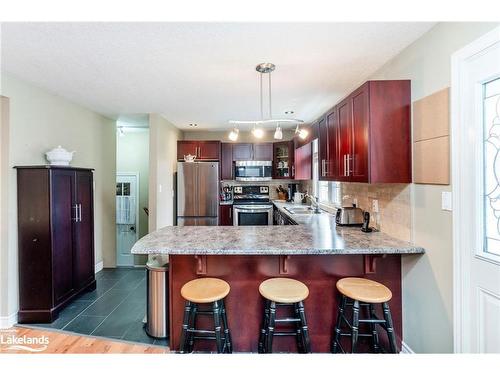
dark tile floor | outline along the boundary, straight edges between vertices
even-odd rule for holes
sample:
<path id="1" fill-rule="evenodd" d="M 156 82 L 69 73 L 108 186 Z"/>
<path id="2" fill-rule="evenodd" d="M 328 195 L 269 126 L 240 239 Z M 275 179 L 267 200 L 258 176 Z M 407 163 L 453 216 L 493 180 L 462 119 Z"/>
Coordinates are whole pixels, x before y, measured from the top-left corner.
<path id="1" fill-rule="evenodd" d="M 30 326 L 54 328 L 83 334 L 163 346 L 168 345 L 168 341 L 164 339 L 154 339 L 148 336 L 144 331 L 142 322 L 146 312 L 146 273 L 144 269 L 125 268 L 104 269 L 96 274 L 97 289 L 80 296 L 60 312 L 58 319 L 49 324 L 34 324 Z"/>

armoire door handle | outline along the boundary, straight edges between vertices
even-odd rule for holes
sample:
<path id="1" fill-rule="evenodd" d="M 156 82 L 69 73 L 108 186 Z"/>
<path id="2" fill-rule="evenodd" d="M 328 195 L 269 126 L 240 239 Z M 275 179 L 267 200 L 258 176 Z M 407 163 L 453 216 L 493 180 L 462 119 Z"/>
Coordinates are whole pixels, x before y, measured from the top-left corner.
<path id="1" fill-rule="evenodd" d="M 78 204 L 78 221 L 81 222 L 82 220 L 82 211 L 81 204 Z"/>
<path id="2" fill-rule="evenodd" d="M 74 217 L 72 217 L 72 221 L 77 222 L 78 222 L 78 204 L 74 204 L 72 207 L 72 210 L 74 210 Z"/>

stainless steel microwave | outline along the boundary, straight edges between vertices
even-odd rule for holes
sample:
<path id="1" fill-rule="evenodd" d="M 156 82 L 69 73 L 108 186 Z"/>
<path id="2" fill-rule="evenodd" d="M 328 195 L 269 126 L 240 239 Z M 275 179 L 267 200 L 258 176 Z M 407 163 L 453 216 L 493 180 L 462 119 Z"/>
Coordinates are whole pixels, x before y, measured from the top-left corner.
<path id="1" fill-rule="evenodd" d="M 241 181 L 263 181 L 272 179 L 272 161 L 235 161 L 235 179 Z"/>

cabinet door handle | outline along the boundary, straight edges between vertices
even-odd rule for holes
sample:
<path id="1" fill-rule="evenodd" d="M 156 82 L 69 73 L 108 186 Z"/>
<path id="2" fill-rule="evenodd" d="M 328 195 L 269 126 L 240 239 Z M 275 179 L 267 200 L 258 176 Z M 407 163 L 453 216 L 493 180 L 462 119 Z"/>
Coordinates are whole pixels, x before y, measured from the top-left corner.
<path id="1" fill-rule="evenodd" d="M 82 211 L 81 204 L 78 204 L 78 221 L 81 222 L 82 220 Z"/>
<path id="2" fill-rule="evenodd" d="M 350 155 L 346 155 L 347 172 L 347 176 L 350 176 L 351 172 L 350 167 Z"/>
<path id="3" fill-rule="evenodd" d="M 72 207 L 72 210 L 74 210 L 74 217 L 72 217 L 72 221 L 77 222 L 78 222 L 78 204 L 74 204 Z"/>
<path id="4" fill-rule="evenodd" d="M 322 169 L 321 174 L 324 178 L 325 174 L 325 159 L 322 159 L 322 163 L 321 168 Z"/>
<path id="5" fill-rule="evenodd" d="M 230 209 L 229 212 L 229 217 L 231 220 L 232 216 L 232 209 Z"/>
<path id="6" fill-rule="evenodd" d="M 292 170 L 291 177 L 294 177 L 295 175 L 295 168 L 293 164 L 291 170 Z"/>

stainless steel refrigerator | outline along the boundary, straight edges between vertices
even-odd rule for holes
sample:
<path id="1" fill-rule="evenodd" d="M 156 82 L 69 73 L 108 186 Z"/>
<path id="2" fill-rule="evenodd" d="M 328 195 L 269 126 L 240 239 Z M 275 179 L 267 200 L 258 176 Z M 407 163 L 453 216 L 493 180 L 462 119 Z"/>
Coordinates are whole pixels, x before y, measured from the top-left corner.
<path id="1" fill-rule="evenodd" d="M 177 226 L 214 226 L 218 225 L 219 187 L 219 162 L 178 162 L 177 169 Z"/>

